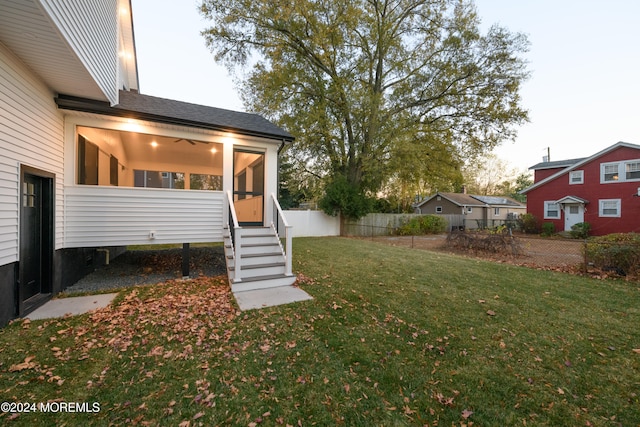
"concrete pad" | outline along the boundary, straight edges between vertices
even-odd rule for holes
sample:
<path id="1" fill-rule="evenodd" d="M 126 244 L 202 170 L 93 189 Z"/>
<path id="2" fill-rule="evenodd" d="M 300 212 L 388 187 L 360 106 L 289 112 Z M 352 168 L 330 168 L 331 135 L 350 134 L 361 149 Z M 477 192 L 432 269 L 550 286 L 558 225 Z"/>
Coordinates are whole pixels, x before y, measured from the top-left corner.
<path id="1" fill-rule="evenodd" d="M 235 298 L 239 306 L 242 311 L 269 307 L 313 299 L 310 295 L 300 288 L 292 286 L 281 286 L 272 288 L 244 291 L 234 293 Z"/>
<path id="2" fill-rule="evenodd" d="M 36 320 L 62 317 L 68 314 L 73 315 L 83 314 L 96 309 L 108 306 L 118 293 L 105 294 L 64 298 L 51 300 L 25 317 L 31 320 Z"/>

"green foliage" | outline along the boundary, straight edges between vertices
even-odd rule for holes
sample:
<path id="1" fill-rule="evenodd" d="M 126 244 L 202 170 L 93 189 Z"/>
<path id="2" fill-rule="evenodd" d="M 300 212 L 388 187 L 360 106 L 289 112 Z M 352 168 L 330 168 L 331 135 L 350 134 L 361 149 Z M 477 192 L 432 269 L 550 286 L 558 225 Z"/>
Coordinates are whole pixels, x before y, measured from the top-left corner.
<path id="1" fill-rule="evenodd" d="M 616 233 L 591 239 L 584 247 L 584 254 L 587 262 L 598 268 L 605 270 L 611 270 L 623 275 L 636 275 L 640 273 L 640 235 L 635 233 Z"/>
<path id="2" fill-rule="evenodd" d="M 556 233 L 555 232 L 555 224 L 552 222 L 544 222 L 542 225 L 542 229 L 541 234 L 544 236 L 551 236 Z"/>
<path id="3" fill-rule="evenodd" d="M 535 234 L 539 233 L 540 229 L 539 230 L 538 220 L 532 213 L 527 213 L 520 216 L 517 221 L 519 228 L 524 232 L 528 234 Z"/>
<path id="4" fill-rule="evenodd" d="M 285 2 L 270 0 L 202 0 L 201 12 L 212 24 L 203 34 L 217 61 L 244 72 L 243 97 L 248 110 L 263 114 L 288 130 L 296 137 L 292 159 L 312 176 L 321 179 L 338 174 L 343 175 L 353 187 L 366 194 L 375 194 L 390 183 L 399 188 L 445 186 L 460 180 L 459 169 L 463 162 L 491 149 L 501 142 L 515 137 L 517 127 L 528 120 L 528 112 L 522 108 L 519 91 L 522 83 L 529 75 L 522 54 L 529 48 L 526 36 L 495 25 L 481 33 L 480 20 L 472 3 L 455 0 L 397 0 L 383 4 L 379 2 L 292 0 Z M 412 189 L 394 191 L 404 198 L 411 198 L 423 192 Z"/>
<path id="5" fill-rule="evenodd" d="M 578 239 L 586 239 L 589 235 L 591 229 L 591 225 L 586 222 L 583 222 L 572 225 L 570 233 L 571 237 Z"/>
<path id="6" fill-rule="evenodd" d="M 412 218 L 406 223 L 398 229 L 398 234 L 403 235 L 416 235 L 437 234 L 445 232 L 448 224 L 444 217 L 437 215 L 424 215 Z"/>
<path id="7" fill-rule="evenodd" d="M 371 199 L 366 196 L 361 189 L 348 180 L 342 175 L 337 175 L 326 185 L 325 195 L 319 200 L 319 208 L 329 215 L 335 216 L 341 213 L 345 218 L 349 219 L 356 220 L 364 216 L 371 211 L 372 203 Z"/>

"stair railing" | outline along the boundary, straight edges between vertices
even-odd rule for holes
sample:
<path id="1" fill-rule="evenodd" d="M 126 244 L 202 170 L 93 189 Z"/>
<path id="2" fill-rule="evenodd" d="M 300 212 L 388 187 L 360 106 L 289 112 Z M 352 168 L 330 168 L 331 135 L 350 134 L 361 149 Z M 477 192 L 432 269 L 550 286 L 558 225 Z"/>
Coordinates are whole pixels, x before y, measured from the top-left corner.
<path id="1" fill-rule="evenodd" d="M 227 220 L 227 228 L 229 229 L 231 237 L 231 246 L 234 262 L 234 269 L 233 278 L 234 282 L 241 282 L 241 245 L 242 229 L 239 225 L 231 191 L 227 191 L 226 196 L 227 203 L 229 212 L 229 216 Z"/>
<path id="2" fill-rule="evenodd" d="M 292 226 L 288 224 L 281 207 L 274 193 L 271 193 L 271 198 L 277 214 L 275 215 L 271 224 L 272 227 L 278 234 L 279 230 L 279 223 L 281 222 L 285 229 L 285 246 L 283 249 L 281 242 L 280 245 L 284 253 L 285 261 L 285 274 L 289 276 L 293 276 L 292 269 Z"/>

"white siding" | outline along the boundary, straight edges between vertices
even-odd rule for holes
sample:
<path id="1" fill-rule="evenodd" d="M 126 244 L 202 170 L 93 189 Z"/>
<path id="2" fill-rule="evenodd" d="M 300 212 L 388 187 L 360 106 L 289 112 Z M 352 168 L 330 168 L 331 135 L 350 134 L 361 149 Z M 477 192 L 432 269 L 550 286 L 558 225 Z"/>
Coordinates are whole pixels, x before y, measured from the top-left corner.
<path id="1" fill-rule="evenodd" d="M 215 242 L 222 242 L 223 212 L 223 192 L 136 188 L 87 186 L 65 187 L 66 201 L 65 247 L 91 247 L 145 244 Z M 155 239 L 150 238 L 150 232 L 155 232 Z"/>
<path id="2" fill-rule="evenodd" d="M 72 48 L 111 103 L 113 105 L 118 103 L 118 87 L 119 79 L 118 72 L 119 58 L 118 46 L 119 42 L 118 19 L 118 0 L 40 0 L 43 7 L 61 32 L 62 35 Z"/>
<path id="3" fill-rule="evenodd" d="M 19 177 L 20 163 L 55 174 L 56 178 L 56 220 L 55 224 L 56 236 L 56 250 L 62 246 L 63 186 L 63 116 L 57 109 L 53 99 L 53 94 L 4 45 L 0 44 L 0 265 L 4 265 L 18 260 L 19 246 Z"/>

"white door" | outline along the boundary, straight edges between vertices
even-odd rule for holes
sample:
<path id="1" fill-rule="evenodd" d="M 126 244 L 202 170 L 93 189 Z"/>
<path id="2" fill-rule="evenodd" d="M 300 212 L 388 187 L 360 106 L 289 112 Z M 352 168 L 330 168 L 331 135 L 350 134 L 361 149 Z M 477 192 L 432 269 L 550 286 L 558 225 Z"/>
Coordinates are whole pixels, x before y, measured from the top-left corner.
<path id="1" fill-rule="evenodd" d="M 565 222 L 565 231 L 570 231 L 572 226 L 578 223 L 584 222 L 584 206 L 580 204 L 567 204 L 564 206 Z"/>

